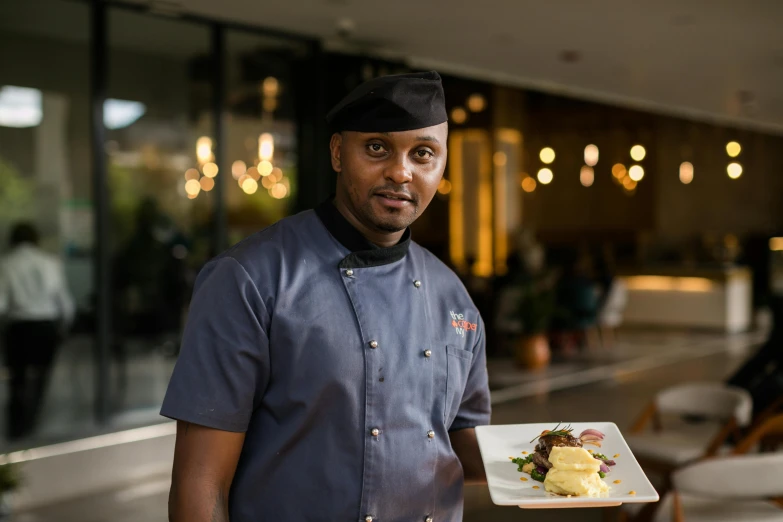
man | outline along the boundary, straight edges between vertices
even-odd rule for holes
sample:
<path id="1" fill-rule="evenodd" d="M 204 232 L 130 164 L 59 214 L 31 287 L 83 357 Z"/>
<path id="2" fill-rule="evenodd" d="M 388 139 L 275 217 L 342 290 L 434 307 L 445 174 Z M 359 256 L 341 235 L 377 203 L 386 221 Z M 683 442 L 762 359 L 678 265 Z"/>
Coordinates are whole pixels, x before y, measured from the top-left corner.
<path id="1" fill-rule="evenodd" d="M 447 153 L 447 118 L 440 76 L 433 72 L 377 78 L 355 89 L 326 117 L 334 130 L 330 145 L 332 166 L 338 174 L 336 195 L 318 208 L 282 220 L 211 261 L 199 275 L 181 351 L 161 413 L 178 421 L 169 517 L 172 522 L 359 521 L 364 522 L 461 521 L 463 479 L 485 481 L 473 427 L 489 423 L 490 412 L 483 323 L 460 280 L 434 256 L 411 241 L 408 226 L 427 208 L 444 173 Z"/>
<path id="2" fill-rule="evenodd" d="M 32 433 L 44 399 L 47 382 L 49 377 L 62 330 L 72 323 L 75 307 L 69 291 L 61 261 L 38 248 L 39 236 L 35 227 L 28 223 L 19 223 L 12 228 L 10 236 L 11 251 L 0 261 L 0 314 L 6 317 L 8 321 L 5 337 L 5 356 L 10 375 L 9 383 L 10 389 L 7 413 L 7 437 L 12 440 L 27 436 Z"/>

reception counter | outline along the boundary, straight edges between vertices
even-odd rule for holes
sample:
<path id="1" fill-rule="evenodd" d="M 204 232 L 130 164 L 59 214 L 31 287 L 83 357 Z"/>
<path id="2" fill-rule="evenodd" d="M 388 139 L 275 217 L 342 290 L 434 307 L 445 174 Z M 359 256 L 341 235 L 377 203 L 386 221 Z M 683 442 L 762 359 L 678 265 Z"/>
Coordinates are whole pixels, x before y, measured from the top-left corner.
<path id="1" fill-rule="evenodd" d="M 746 266 L 710 269 L 659 269 L 635 273 L 625 273 L 619 276 L 627 288 L 627 304 L 624 315 L 624 323 L 630 325 L 659 326 L 711 329 L 734 333 L 748 330 L 751 326 L 752 308 L 752 281 L 751 272 Z"/>

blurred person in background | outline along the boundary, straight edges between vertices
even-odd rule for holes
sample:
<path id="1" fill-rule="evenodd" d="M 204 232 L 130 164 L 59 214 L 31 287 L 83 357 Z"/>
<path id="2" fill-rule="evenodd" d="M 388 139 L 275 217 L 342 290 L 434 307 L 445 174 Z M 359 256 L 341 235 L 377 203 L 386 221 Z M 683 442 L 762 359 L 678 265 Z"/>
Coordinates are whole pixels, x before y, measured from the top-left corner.
<path id="1" fill-rule="evenodd" d="M 556 296 L 556 313 L 552 324 L 553 336 L 557 347 L 565 355 L 572 355 L 576 348 L 583 349 L 596 344 L 594 328 L 596 324 L 599 307 L 600 289 L 593 277 L 593 262 L 588 251 L 583 248 L 579 253 L 573 252 L 569 254 L 557 285 Z"/>
<path id="2" fill-rule="evenodd" d="M 73 300 L 68 289 L 63 265 L 60 260 L 38 248 L 39 234 L 35 227 L 28 223 L 19 223 L 12 227 L 10 235 L 10 252 L 0 260 L 0 312 L 7 321 L 5 336 L 5 361 L 10 373 L 7 418 L 7 436 L 11 440 L 27 436 L 33 432 L 45 395 L 46 387 L 58 345 L 64 333 L 73 321 L 75 309 Z"/>
<path id="3" fill-rule="evenodd" d="M 172 522 L 357 521 L 373 522 L 462 521 L 464 481 L 486 482 L 474 427 L 490 423 L 490 408 L 484 327 L 477 309 L 456 275 L 437 258 L 411 240 L 409 227 L 430 204 L 443 175 L 447 156 L 448 120 L 440 75 L 432 73 L 380 77 L 356 88 L 326 117 L 333 131 L 330 146 L 332 168 L 338 173 L 336 193 L 315 209 L 291 216 L 254 235 L 210 262 L 198 276 L 180 354 L 160 413 L 178 420 L 169 513 Z"/>

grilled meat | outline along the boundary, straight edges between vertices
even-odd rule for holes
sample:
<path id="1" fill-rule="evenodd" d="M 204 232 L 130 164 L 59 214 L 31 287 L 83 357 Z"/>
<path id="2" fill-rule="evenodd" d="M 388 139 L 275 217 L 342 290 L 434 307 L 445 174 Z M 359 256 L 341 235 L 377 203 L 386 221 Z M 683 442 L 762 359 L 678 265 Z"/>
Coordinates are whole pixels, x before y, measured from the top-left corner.
<path id="1" fill-rule="evenodd" d="M 547 457 L 543 456 L 540 452 L 536 451 L 533 455 L 532 460 L 536 465 L 542 467 L 546 469 L 551 469 L 552 465 Z"/>
<path id="2" fill-rule="evenodd" d="M 551 470 L 552 466 L 548 459 L 552 447 L 566 446 L 569 447 L 583 447 L 580 440 L 570 435 L 561 436 L 557 435 L 546 436 L 546 435 L 539 438 L 539 441 L 535 448 L 535 452 L 533 455 L 533 462 L 537 465 Z"/>
<path id="3" fill-rule="evenodd" d="M 554 436 L 545 436 L 540 438 L 545 446 L 547 457 L 551 451 L 552 447 L 582 447 L 582 442 L 578 439 L 570 435 L 558 436 L 552 435 Z"/>

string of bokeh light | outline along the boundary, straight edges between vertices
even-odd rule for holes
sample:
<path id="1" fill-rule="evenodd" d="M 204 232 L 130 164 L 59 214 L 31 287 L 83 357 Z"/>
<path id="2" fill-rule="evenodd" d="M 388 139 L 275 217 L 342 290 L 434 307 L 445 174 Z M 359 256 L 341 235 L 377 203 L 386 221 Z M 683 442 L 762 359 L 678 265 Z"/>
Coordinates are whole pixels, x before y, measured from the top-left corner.
<path id="1" fill-rule="evenodd" d="M 727 173 L 730 179 L 737 179 L 743 174 L 743 168 L 741 164 L 735 161 L 730 163 L 727 167 Z M 731 158 L 736 158 L 740 155 L 742 148 L 740 144 L 734 140 L 726 144 L 726 153 Z"/>
<path id="2" fill-rule="evenodd" d="M 250 196 L 258 191 L 259 184 L 265 188 L 273 199 L 282 199 L 290 195 L 290 182 L 284 175 L 282 170 L 274 166 L 272 162 L 274 155 L 275 147 L 273 134 L 263 132 L 258 139 L 258 153 L 257 164 L 250 166 L 242 160 L 236 160 L 231 165 L 231 173 L 241 190 Z M 215 179 L 219 171 L 218 165 L 214 161 L 214 155 L 212 151 L 212 140 L 205 136 L 198 138 L 196 146 L 196 154 L 200 167 L 200 171 L 194 168 L 188 169 L 185 173 L 185 193 L 189 199 L 195 199 L 201 191 L 207 192 L 213 190 L 216 184 Z M 273 82 L 266 79 L 263 87 L 265 96 L 272 98 L 276 95 L 277 87 Z"/>

